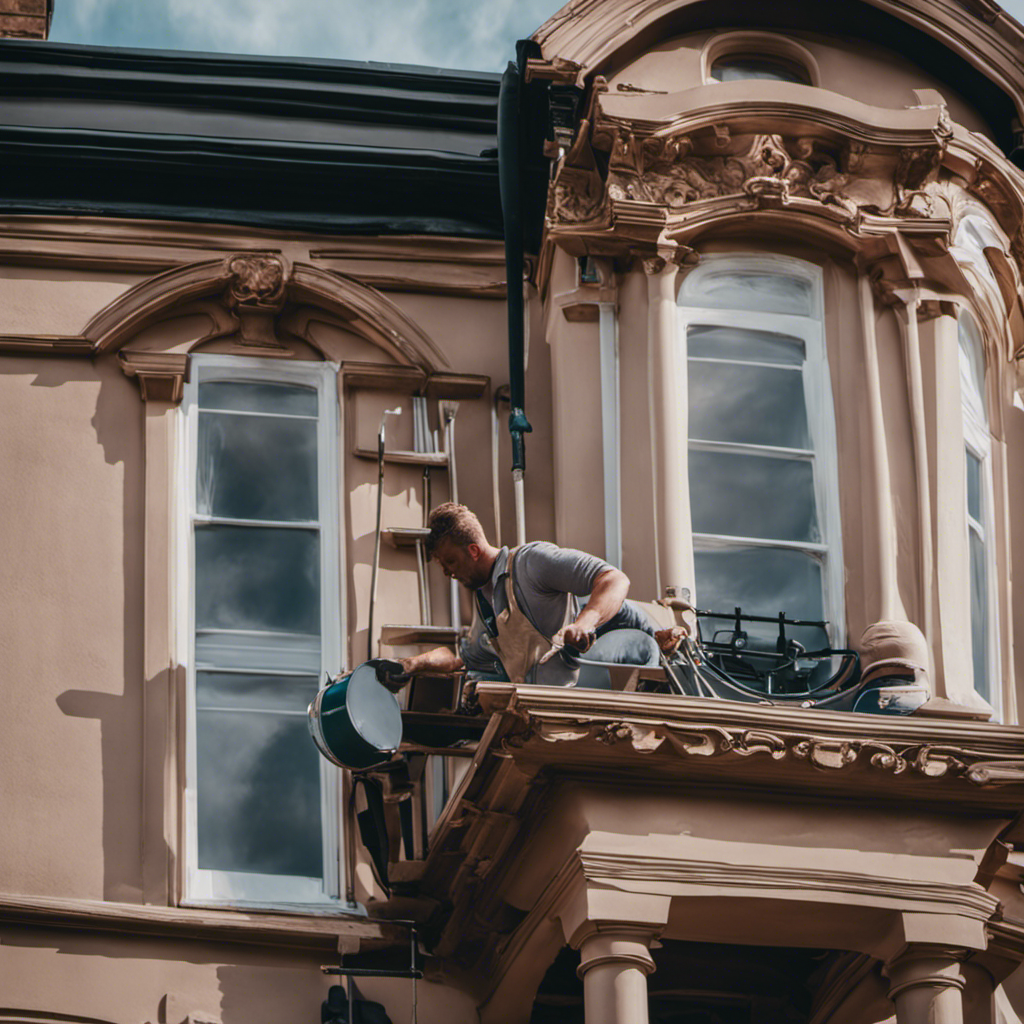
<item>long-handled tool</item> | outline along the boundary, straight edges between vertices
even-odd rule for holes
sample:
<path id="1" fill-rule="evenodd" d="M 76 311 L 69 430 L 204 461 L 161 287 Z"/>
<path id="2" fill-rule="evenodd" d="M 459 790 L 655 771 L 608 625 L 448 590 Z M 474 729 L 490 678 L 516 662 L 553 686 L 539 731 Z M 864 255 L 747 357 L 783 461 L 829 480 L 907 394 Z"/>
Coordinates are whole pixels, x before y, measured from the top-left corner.
<path id="1" fill-rule="evenodd" d="M 440 400 L 439 405 L 439 414 L 444 433 L 448 462 L 450 496 L 452 502 L 458 503 L 457 469 L 456 470 L 454 425 L 460 402 L 453 400 Z M 461 617 L 459 583 L 453 578 L 450 582 L 451 621 L 453 629 L 461 629 Z"/>
<path id="2" fill-rule="evenodd" d="M 374 616 L 377 594 L 377 586 L 382 527 L 382 508 L 386 419 L 388 415 L 397 416 L 401 414 L 401 406 L 386 411 L 382 414 L 378 436 L 378 481 L 374 553 L 371 583 L 371 595 L 368 619 L 367 660 L 373 658 Z"/>

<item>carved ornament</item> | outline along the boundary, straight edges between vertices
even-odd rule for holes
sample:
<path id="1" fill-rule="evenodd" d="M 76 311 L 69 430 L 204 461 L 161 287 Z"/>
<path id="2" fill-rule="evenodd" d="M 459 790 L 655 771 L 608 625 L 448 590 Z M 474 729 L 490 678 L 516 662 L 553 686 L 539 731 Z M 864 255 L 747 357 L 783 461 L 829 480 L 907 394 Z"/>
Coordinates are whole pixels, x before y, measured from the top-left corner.
<path id="1" fill-rule="evenodd" d="M 283 351 L 288 348 L 276 337 L 274 318 L 284 306 L 290 268 L 283 257 L 277 254 L 243 253 L 230 257 L 226 263 L 230 276 L 227 291 L 228 304 L 240 320 L 239 341 L 241 345 Z"/>
<path id="2" fill-rule="evenodd" d="M 842 771 L 858 764 L 894 775 L 910 774 L 932 779 L 960 778 L 981 787 L 1024 783 L 1024 757 L 996 758 L 990 753 L 933 743 L 889 744 L 880 740 L 810 736 L 753 729 L 733 729 L 711 724 L 677 726 L 641 724 L 625 721 L 569 723 L 533 722 L 531 729 L 509 742 L 509 749 L 519 749 L 534 736 L 551 743 L 597 742 L 611 746 L 626 744 L 638 753 L 710 757 L 749 757 L 761 754 L 774 761 L 803 761 L 813 768 L 825 771 Z"/>

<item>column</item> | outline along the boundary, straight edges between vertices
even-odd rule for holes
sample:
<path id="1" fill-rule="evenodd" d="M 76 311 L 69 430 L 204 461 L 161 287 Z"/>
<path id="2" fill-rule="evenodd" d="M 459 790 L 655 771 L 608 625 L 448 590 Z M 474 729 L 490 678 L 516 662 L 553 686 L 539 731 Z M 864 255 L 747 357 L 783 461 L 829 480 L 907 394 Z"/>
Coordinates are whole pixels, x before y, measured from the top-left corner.
<path id="1" fill-rule="evenodd" d="M 649 390 L 655 494 L 655 516 L 658 590 L 661 597 L 668 586 L 694 588 L 694 563 L 688 479 L 688 416 L 686 378 L 686 339 L 678 337 L 675 281 L 678 268 L 675 264 L 657 256 L 643 261 L 648 287 L 648 324 Z"/>
<path id="2" fill-rule="evenodd" d="M 647 977 L 656 967 L 648 949 L 655 935 L 649 930 L 626 926 L 612 926 L 611 930 L 593 932 L 580 943 L 581 961 L 577 974 L 584 980 L 585 1024 L 648 1024 Z"/>
<path id="3" fill-rule="evenodd" d="M 995 988 L 995 981 L 989 970 L 974 961 L 968 961 L 962 964 L 962 970 L 965 980 L 965 987 L 963 997 L 963 1008 L 964 1024 L 995 1024 L 996 1019 L 994 994 Z"/>
<path id="4" fill-rule="evenodd" d="M 963 993 L 965 981 L 960 960 L 964 951 L 926 944 L 912 944 L 900 955 L 887 964 L 884 971 L 891 983 L 888 996 L 895 1003 L 897 1024 L 964 1024 Z"/>
<path id="5" fill-rule="evenodd" d="M 897 536 L 889 469 L 888 442 L 885 430 L 876 329 L 877 313 L 870 279 L 867 274 L 862 274 L 859 281 L 859 292 L 864 341 L 865 373 L 865 392 L 874 475 L 873 487 L 875 524 L 878 531 L 878 568 L 880 592 L 879 620 L 908 621 L 900 596 L 897 579 Z"/>

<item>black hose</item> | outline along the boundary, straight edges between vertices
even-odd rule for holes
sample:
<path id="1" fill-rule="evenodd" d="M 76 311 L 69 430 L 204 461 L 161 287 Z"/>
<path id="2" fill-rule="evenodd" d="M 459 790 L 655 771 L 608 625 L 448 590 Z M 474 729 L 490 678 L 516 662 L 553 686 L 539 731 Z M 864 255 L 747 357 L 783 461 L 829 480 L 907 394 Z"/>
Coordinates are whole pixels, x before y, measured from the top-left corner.
<path id="1" fill-rule="evenodd" d="M 510 410 L 509 429 L 512 441 L 512 469 L 525 471 L 525 447 L 524 434 L 533 430 L 525 415 L 525 342 L 523 290 L 522 286 L 524 249 L 523 240 L 521 169 L 520 160 L 520 71 L 514 62 L 509 62 L 501 81 L 498 104 L 498 150 L 499 184 L 504 230 L 507 290 Z"/>

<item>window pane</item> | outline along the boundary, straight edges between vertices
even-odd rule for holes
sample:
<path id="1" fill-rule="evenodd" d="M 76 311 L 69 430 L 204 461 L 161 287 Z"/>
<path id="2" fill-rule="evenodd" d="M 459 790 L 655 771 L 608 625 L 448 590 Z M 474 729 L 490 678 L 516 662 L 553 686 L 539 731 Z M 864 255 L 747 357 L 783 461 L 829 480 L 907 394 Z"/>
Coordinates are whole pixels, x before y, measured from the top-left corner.
<path id="1" fill-rule="evenodd" d="M 975 322 L 969 314 L 963 312 L 958 321 L 958 335 L 960 350 L 961 384 L 964 404 L 981 423 L 987 423 L 987 414 L 984 394 L 985 361 L 981 337 Z"/>
<path id="2" fill-rule="evenodd" d="M 806 70 L 796 63 L 780 58 L 764 57 L 753 55 L 725 56 L 714 61 L 710 72 L 714 79 L 724 82 L 749 79 L 782 81 L 803 84 L 811 84 Z"/>
<path id="3" fill-rule="evenodd" d="M 971 588 L 971 618 L 972 652 L 975 690 L 987 700 L 991 700 L 988 672 L 988 605 L 986 559 L 985 546 L 981 539 L 973 530 L 969 530 Z"/>
<path id="4" fill-rule="evenodd" d="M 967 506 L 969 515 L 978 522 L 982 522 L 981 507 L 982 469 L 982 461 L 968 449 L 966 453 L 967 477 Z"/>
<path id="5" fill-rule="evenodd" d="M 309 738 L 305 717 L 246 712 L 199 711 L 197 715 L 198 824 L 199 868 L 206 869 L 320 877 L 323 871 L 318 753 Z"/>
<path id="6" fill-rule="evenodd" d="M 781 364 L 800 367 L 805 360 L 805 344 L 801 339 L 778 333 L 727 326 L 697 325 L 689 326 L 687 332 L 688 356 Z"/>
<path id="7" fill-rule="evenodd" d="M 820 538 L 813 485 L 813 469 L 810 462 L 791 459 L 690 450 L 689 457 L 692 523 L 694 532 L 818 543 Z"/>
<path id="8" fill-rule="evenodd" d="M 680 300 L 683 304 L 716 308 L 802 315 L 809 316 L 814 314 L 812 284 L 808 279 L 775 272 L 741 271 L 709 268 L 698 277 L 684 282 L 684 296 Z"/>
<path id="9" fill-rule="evenodd" d="M 319 414 L 317 392 L 314 388 L 268 382 L 208 381 L 198 385 L 199 404 L 201 408 L 308 416 L 315 417 Z"/>
<path id="10" fill-rule="evenodd" d="M 318 519 L 317 461 L 317 424 L 315 420 L 280 419 L 256 416 L 200 413 L 198 426 L 197 513 L 233 518 L 289 521 Z"/>
<path id="11" fill-rule="evenodd" d="M 320 632 L 320 597 L 319 534 L 313 530 L 231 526 L 197 525 L 195 531 L 195 573 L 196 579 L 195 612 L 197 629 L 209 628 L 281 631 L 314 634 Z"/>
<path id="12" fill-rule="evenodd" d="M 288 711 L 304 714 L 317 692 L 317 677 L 258 675 L 241 673 L 198 671 L 197 676 L 197 709 L 202 710 L 221 708 L 256 711 Z"/>
<path id="13" fill-rule="evenodd" d="M 800 372 L 739 364 L 707 363 L 691 360 L 689 364 L 689 433 L 692 438 L 727 442 L 748 443 L 806 449 L 811 447 L 804 397 L 803 376 Z"/>
<path id="14" fill-rule="evenodd" d="M 773 616 L 783 611 L 788 618 L 811 620 L 823 620 L 822 565 L 815 557 L 801 552 L 735 546 L 695 551 L 695 565 L 698 603 L 701 609 L 730 613 L 738 605 L 747 614 Z M 797 640 L 810 651 L 827 646 L 827 635 L 816 627 L 787 627 L 787 637 Z M 778 625 L 751 623 L 743 627 L 751 637 L 773 644 L 778 634 Z M 731 629 L 732 622 L 726 619 L 701 619 L 703 635 L 709 639 L 716 630 Z"/>

